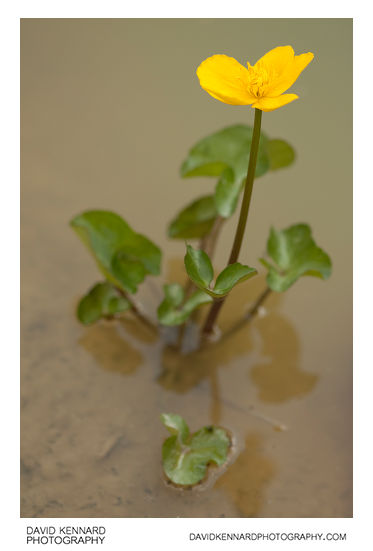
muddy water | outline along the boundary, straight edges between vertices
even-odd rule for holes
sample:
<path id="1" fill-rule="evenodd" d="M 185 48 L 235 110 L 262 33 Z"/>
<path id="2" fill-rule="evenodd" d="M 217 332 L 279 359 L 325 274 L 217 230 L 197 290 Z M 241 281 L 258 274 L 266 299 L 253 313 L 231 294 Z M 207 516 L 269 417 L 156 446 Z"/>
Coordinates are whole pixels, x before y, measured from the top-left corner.
<path id="1" fill-rule="evenodd" d="M 351 24 L 349 20 L 143 20 L 23 20 L 22 27 L 22 364 L 21 516 L 30 517 L 348 517 L 352 515 L 351 240 Z M 317 240 L 333 257 L 334 274 L 327 283 L 306 277 L 286 294 L 270 296 L 261 315 L 226 340 L 190 356 L 181 356 L 132 319 L 103 323 L 85 329 L 76 322 L 73 312 L 80 294 L 99 278 L 93 262 L 66 224 L 73 215 L 87 208 L 110 208 L 123 215 L 134 228 L 147 234 L 165 250 L 162 276 L 144 284 L 140 298 L 145 308 L 154 315 L 164 280 L 184 280 L 180 270 L 183 244 L 167 241 L 164 229 L 176 210 L 187 201 L 212 189 L 212 180 L 182 181 L 177 174 L 179 165 L 192 142 L 222 126 L 250 120 L 252 111 L 216 103 L 198 88 L 193 70 L 205 56 L 221 51 L 252 62 L 274 45 L 291 43 L 297 51 L 315 51 L 316 59 L 294 89 L 301 97 L 293 105 L 263 116 L 263 127 L 270 136 L 286 138 L 297 147 L 298 162 L 289 170 L 264 176 L 256 185 L 242 260 L 255 265 L 264 248 L 269 225 L 284 226 L 300 221 L 311 223 Z M 184 491 L 170 487 L 163 478 L 160 460 L 161 443 L 167 435 L 158 414 L 169 411 L 184 415 L 192 430 L 209 423 L 218 423 L 234 433 L 234 450 L 225 471 L 194 490 Z M 262 275 L 236 290 L 224 306 L 220 327 L 227 330 L 247 309 L 265 285 Z M 235 220 L 224 226 L 216 257 L 217 265 L 224 266 Z M 339 89 L 339 95 L 325 96 L 326 82 Z M 327 122 L 327 131 L 320 132 L 320 124 Z"/>

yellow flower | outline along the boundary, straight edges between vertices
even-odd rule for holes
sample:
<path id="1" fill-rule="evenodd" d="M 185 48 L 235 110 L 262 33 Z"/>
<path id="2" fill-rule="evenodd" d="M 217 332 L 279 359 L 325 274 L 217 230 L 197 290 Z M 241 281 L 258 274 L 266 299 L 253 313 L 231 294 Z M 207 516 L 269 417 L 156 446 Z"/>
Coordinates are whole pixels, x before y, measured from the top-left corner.
<path id="1" fill-rule="evenodd" d="M 295 56 L 292 46 L 281 46 L 273 49 L 267 53 L 252 66 L 248 63 L 247 69 L 234 58 L 224 55 L 213 55 L 201 63 L 197 70 L 197 74 L 201 87 L 213 97 L 225 103 L 233 105 L 249 105 L 263 111 L 271 111 L 285 105 L 298 98 L 297 94 L 283 94 L 296 80 L 300 74 L 315 56 L 310 52 Z"/>

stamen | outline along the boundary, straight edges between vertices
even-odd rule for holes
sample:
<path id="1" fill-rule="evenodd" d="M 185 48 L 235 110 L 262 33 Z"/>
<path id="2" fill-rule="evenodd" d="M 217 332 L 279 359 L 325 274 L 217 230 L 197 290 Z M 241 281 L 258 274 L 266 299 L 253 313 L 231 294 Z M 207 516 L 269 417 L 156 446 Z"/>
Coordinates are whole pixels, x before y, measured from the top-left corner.
<path id="1" fill-rule="evenodd" d="M 258 63 L 254 66 L 251 66 L 248 62 L 248 70 L 249 76 L 248 91 L 253 95 L 258 98 L 263 96 L 271 80 L 271 76 L 269 71 L 267 69 L 262 63 Z"/>

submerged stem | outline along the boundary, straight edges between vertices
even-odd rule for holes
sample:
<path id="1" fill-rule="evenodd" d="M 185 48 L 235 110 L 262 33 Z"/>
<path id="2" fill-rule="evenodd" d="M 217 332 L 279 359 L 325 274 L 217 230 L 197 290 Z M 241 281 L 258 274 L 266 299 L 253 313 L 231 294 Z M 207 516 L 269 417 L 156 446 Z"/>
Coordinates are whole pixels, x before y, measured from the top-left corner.
<path id="1" fill-rule="evenodd" d="M 224 339 L 229 337 L 244 326 L 248 322 L 257 314 L 260 307 L 265 301 L 268 297 L 272 291 L 269 287 L 266 287 L 264 291 L 260 294 L 258 298 L 249 311 L 229 330 L 221 337 Z"/>
<path id="2" fill-rule="evenodd" d="M 249 162 L 243 198 L 242 201 L 240 215 L 233 244 L 228 262 L 228 265 L 235 263 L 238 259 L 243 239 L 251 200 L 256 167 L 259 144 L 261 126 L 262 110 L 255 109 L 254 125 L 251 145 Z M 203 328 L 203 334 L 207 335 L 212 333 L 218 314 L 224 303 L 224 300 L 214 301 L 212 305 Z"/>

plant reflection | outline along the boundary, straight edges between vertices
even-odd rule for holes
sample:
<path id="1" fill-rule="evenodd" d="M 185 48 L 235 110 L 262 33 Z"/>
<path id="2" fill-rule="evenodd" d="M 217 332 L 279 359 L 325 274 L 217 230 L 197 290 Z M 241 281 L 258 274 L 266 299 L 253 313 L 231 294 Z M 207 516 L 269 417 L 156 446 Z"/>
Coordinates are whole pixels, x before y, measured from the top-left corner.
<path id="1" fill-rule="evenodd" d="M 110 322 L 103 321 L 92 326 L 88 327 L 79 342 L 89 354 L 91 354 L 103 369 L 116 372 L 126 376 L 133 373 L 142 362 L 142 357 L 141 353 L 129 344 L 118 332 L 118 325 L 116 321 Z"/>
<path id="2" fill-rule="evenodd" d="M 266 487 L 275 475 L 275 468 L 273 462 L 264 456 L 263 441 L 261 435 L 255 432 L 251 432 L 246 436 L 245 448 L 235 461 L 215 483 L 216 488 L 224 490 L 231 498 L 238 510 L 241 517 L 259 517 L 263 503 L 263 493 Z"/>
<path id="3" fill-rule="evenodd" d="M 315 387 L 319 375 L 302 371 L 299 367 L 300 348 L 297 333 L 289 321 L 276 313 L 272 313 L 265 318 L 255 320 L 255 326 L 259 330 L 263 343 L 262 354 L 265 358 L 250 369 L 250 377 L 252 381 L 259 389 L 259 398 L 265 402 L 279 403 L 307 394 Z"/>

